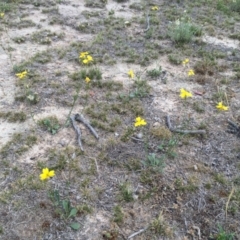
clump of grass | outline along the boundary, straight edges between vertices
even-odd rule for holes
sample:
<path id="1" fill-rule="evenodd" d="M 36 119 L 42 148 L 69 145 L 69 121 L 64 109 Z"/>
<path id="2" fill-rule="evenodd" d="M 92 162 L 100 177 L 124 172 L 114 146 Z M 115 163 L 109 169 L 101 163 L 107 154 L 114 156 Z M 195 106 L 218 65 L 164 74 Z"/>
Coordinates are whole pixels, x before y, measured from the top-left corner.
<path id="1" fill-rule="evenodd" d="M 92 80 L 94 79 L 99 80 L 103 79 L 102 78 L 102 74 L 100 69 L 96 67 L 92 68 L 86 69 L 83 69 L 77 72 L 75 72 L 69 76 L 69 77 L 75 81 L 84 80 L 85 80 L 87 76 L 88 77 Z"/>
<path id="2" fill-rule="evenodd" d="M 33 135 L 25 135 L 17 133 L 13 135 L 11 140 L 3 146 L 0 150 L 0 154 L 2 158 L 7 158 L 8 156 L 15 155 L 19 156 L 26 152 L 27 151 L 37 142 L 37 137 Z"/>
<path id="3" fill-rule="evenodd" d="M 230 9 L 233 11 L 240 13 L 240 0 L 234 0 L 236 1 L 232 1 L 230 5 Z"/>
<path id="4" fill-rule="evenodd" d="M 127 202 L 129 202 L 133 201 L 133 192 L 132 188 L 129 183 L 122 183 L 124 184 L 120 184 L 119 189 L 120 187 L 120 198 Z"/>
<path id="5" fill-rule="evenodd" d="M 230 233 L 226 232 L 219 224 L 218 229 L 219 227 L 218 231 L 219 231 L 216 237 L 216 240 L 233 240 L 235 235 L 234 233 Z"/>
<path id="6" fill-rule="evenodd" d="M 171 131 L 167 128 L 164 126 L 155 126 L 157 127 L 152 127 L 150 130 L 151 134 L 157 138 L 160 139 L 170 139 L 172 135 Z"/>
<path id="7" fill-rule="evenodd" d="M 215 61 L 208 58 L 204 58 L 203 60 L 197 62 L 194 67 L 194 70 L 196 74 L 204 75 L 208 75 L 210 76 L 214 75 L 215 69 L 216 64 Z"/>
<path id="8" fill-rule="evenodd" d="M 158 235 L 169 237 L 173 236 L 171 235 L 173 234 L 171 229 L 166 222 L 162 213 L 163 212 L 161 212 L 158 217 L 151 222 L 150 226 L 150 230 L 151 230 L 157 234 Z"/>
<path id="9" fill-rule="evenodd" d="M 148 155 L 147 158 L 143 163 L 146 167 L 149 167 L 153 169 L 154 171 L 163 172 L 163 170 L 165 166 L 164 156 L 163 156 L 160 158 L 157 157 L 155 153 L 152 153 Z"/>
<path id="10" fill-rule="evenodd" d="M 4 118 L 9 122 L 23 122 L 25 121 L 27 117 L 25 113 L 21 111 L 19 112 L 0 112 L 0 118 Z"/>
<path id="11" fill-rule="evenodd" d="M 146 75 L 152 78 L 156 78 L 160 76 L 162 72 L 162 70 L 161 66 L 158 68 L 152 69 L 147 71 L 146 73 L 148 74 Z"/>
<path id="12" fill-rule="evenodd" d="M 118 205 L 114 207 L 114 217 L 113 221 L 117 223 L 118 224 L 124 223 L 123 222 L 124 215 L 122 209 L 119 205 Z"/>
<path id="13" fill-rule="evenodd" d="M 180 45 L 191 42 L 194 36 L 200 36 L 202 35 L 202 31 L 201 27 L 198 26 L 185 19 L 181 20 L 179 20 L 175 22 L 170 26 L 169 33 L 168 33 L 173 42 Z"/>
<path id="14" fill-rule="evenodd" d="M 38 125 L 44 130 L 49 132 L 53 135 L 57 133 L 59 128 L 60 128 L 59 122 L 57 118 L 54 116 L 49 116 L 51 117 L 47 117 L 42 119 L 38 121 Z"/>
<path id="15" fill-rule="evenodd" d="M 144 80 L 138 79 L 134 81 L 133 86 L 134 90 L 129 94 L 130 98 L 141 98 L 145 97 L 149 94 L 150 90 L 151 89 L 146 80 Z"/>
<path id="16" fill-rule="evenodd" d="M 180 55 L 176 54 L 172 54 L 168 55 L 168 58 L 169 62 L 175 65 L 180 65 L 182 63 L 182 59 Z"/>

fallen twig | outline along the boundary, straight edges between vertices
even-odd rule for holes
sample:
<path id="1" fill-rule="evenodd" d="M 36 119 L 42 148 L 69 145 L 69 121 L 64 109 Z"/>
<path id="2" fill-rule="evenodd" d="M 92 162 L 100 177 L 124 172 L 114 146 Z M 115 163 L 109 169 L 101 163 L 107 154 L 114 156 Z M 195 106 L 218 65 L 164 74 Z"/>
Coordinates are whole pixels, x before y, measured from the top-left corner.
<path id="1" fill-rule="evenodd" d="M 232 185 L 232 189 L 229 195 L 228 199 L 226 203 L 225 212 L 225 220 L 227 220 L 227 212 L 229 203 L 233 194 L 235 190 L 233 183 Z"/>
<path id="2" fill-rule="evenodd" d="M 81 150 L 84 151 L 83 148 L 81 140 L 81 132 L 79 128 L 76 124 L 75 120 L 75 116 L 70 116 L 70 117 L 73 127 L 77 134 L 77 138 L 78 144 L 79 145 Z"/>
<path id="3" fill-rule="evenodd" d="M 144 32 L 148 31 L 150 27 L 150 18 L 148 14 L 147 17 L 147 27 L 148 28 L 144 29 Z"/>
<path id="4" fill-rule="evenodd" d="M 94 136 L 96 139 L 99 139 L 99 137 L 96 131 L 95 130 L 90 124 L 83 116 L 79 114 L 75 114 L 75 120 L 83 123 L 90 131 Z"/>
<path id="5" fill-rule="evenodd" d="M 167 128 L 168 127 L 170 131 L 179 133 L 188 134 L 204 134 L 207 132 L 204 130 L 182 130 L 173 128 L 170 121 L 170 117 L 168 114 L 166 117 L 167 124 Z"/>
<path id="6" fill-rule="evenodd" d="M 201 235 L 200 228 L 196 226 L 192 226 L 193 229 L 197 230 L 197 232 L 199 240 L 201 239 Z"/>
<path id="7" fill-rule="evenodd" d="M 130 239 L 142 233 L 148 229 L 148 227 L 146 227 L 142 229 L 137 232 L 134 233 L 127 238 L 128 239 Z"/>

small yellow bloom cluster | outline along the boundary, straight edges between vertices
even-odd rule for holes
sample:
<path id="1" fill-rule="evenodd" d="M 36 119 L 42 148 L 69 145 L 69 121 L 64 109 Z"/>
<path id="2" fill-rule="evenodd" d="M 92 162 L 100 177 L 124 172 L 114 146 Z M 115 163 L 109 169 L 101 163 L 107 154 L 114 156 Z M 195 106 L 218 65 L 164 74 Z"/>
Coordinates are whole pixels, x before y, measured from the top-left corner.
<path id="1" fill-rule="evenodd" d="M 86 77 L 85 80 L 86 83 L 88 83 L 92 80 L 88 77 Z"/>
<path id="2" fill-rule="evenodd" d="M 145 120 L 140 117 L 137 117 L 135 120 L 134 126 L 137 127 L 146 125 L 147 123 Z"/>
<path id="3" fill-rule="evenodd" d="M 189 59 L 187 58 L 182 62 L 183 66 L 184 66 L 189 63 Z"/>
<path id="4" fill-rule="evenodd" d="M 40 174 L 40 180 L 43 180 L 41 181 L 49 179 L 51 177 L 55 176 L 55 174 L 54 170 L 49 171 L 49 169 L 48 168 L 44 168 L 43 170 L 42 168 L 42 174 Z"/>
<path id="5" fill-rule="evenodd" d="M 157 11 L 159 9 L 158 6 L 154 6 L 150 9 L 153 11 Z"/>
<path id="6" fill-rule="evenodd" d="M 180 90 L 180 97 L 183 99 L 185 99 L 189 97 L 192 97 L 192 93 L 189 92 L 182 88 Z"/>
<path id="7" fill-rule="evenodd" d="M 94 61 L 93 60 L 93 59 L 91 55 L 90 56 L 88 52 L 81 52 L 79 58 L 81 59 L 82 63 L 87 65 L 88 64 Z"/>
<path id="8" fill-rule="evenodd" d="M 132 78 L 133 79 L 135 75 L 132 69 L 131 68 L 128 72 L 129 79 L 130 78 Z"/>
<path id="9" fill-rule="evenodd" d="M 1 12 L 0 15 L 1 18 L 3 18 L 5 14 L 4 12 Z"/>
<path id="10" fill-rule="evenodd" d="M 220 102 L 216 105 L 216 108 L 220 110 L 227 111 L 228 109 L 228 107 L 224 105 L 223 105 L 222 101 Z"/>
<path id="11" fill-rule="evenodd" d="M 22 79 L 26 77 L 27 73 L 26 69 L 25 71 L 18 73 L 15 75 L 20 79 Z"/>
<path id="12" fill-rule="evenodd" d="M 190 69 L 188 72 L 188 76 L 194 76 L 195 74 L 193 69 Z"/>

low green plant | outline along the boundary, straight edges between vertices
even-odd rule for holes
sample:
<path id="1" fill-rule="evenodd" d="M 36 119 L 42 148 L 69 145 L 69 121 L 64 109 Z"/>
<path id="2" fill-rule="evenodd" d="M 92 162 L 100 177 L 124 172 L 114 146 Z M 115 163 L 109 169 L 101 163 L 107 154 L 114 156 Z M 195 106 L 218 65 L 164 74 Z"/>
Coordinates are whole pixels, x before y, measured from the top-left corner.
<path id="1" fill-rule="evenodd" d="M 156 78 L 160 76 L 162 72 L 162 70 L 161 66 L 158 68 L 152 69 L 147 71 L 147 76 L 151 77 L 152 78 Z"/>
<path id="2" fill-rule="evenodd" d="M 201 36 L 202 32 L 202 31 L 201 27 L 198 26 L 191 23 L 191 22 L 183 20 L 174 23 L 170 26 L 169 33 L 170 38 L 177 44 L 183 44 L 191 42 L 194 36 Z"/>
<path id="3" fill-rule="evenodd" d="M 235 0 L 231 2 L 230 7 L 231 10 L 236 12 L 240 13 L 240 0 Z"/>
<path id="4" fill-rule="evenodd" d="M 172 138 L 168 140 L 163 140 L 163 141 L 158 147 L 158 149 L 166 154 L 166 156 L 171 157 L 169 158 L 174 158 L 178 155 L 177 154 L 174 150 L 178 142 L 178 140 L 174 138 Z"/>
<path id="5" fill-rule="evenodd" d="M 65 200 L 61 200 L 60 198 L 59 191 L 57 190 L 52 190 L 48 192 L 48 196 L 54 205 L 56 213 L 60 215 L 60 217 L 66 221 L 67 221 L 71 218 L 75 218 L 78 211 L 77 208 L 71 206 L 71 203 L 69 199 Z M 72 229 L 77 230 L 80 228 L 80 224 L 76 222 L 73 222 L 69 225 Z"/>
<path id="6" fill-rule="evenodd" d="M 219 225 L 218 227 L 218 231 L 219 231 L 216 237 L 216 240 L 232 240 L 234 239 L 234 235 L 236 234 L 232 233 L 228 233 L 222 228 L 223 227 Z"/>
<path id="7" fill-rule="evenodd" d="M 114 217 L 113 221 L 117 223 L 118 224 L 124 223 L 123 222 L 124 215 L 122 209 L 119 205 L 118 205 L 114 207 Z"/>
<path id="8" fill-rule="evenodd" d="M 145 97 L 149 94 L 150 90 L 150 86 L 148 84 L 146 80 L 145 80 L 138 79 L 134 81 L 133 86 L 134 89 L 131 93 L 130 91 L 129 97 L 132 98 L 141 98 Z"/>
<path id="9" fill-rule="evenodd" d="M 124 184 L 120 184 L 119 188 L 120 186 L 121 199 L 126 200 L 124 201 L 129 202 L 133 201 L 133 191 L 129 183 L 122 183 Z"/>
<path id="10" fill-rule="evenodd" d="M 53 135 L 57 133 L 60 127 L 58 120 L 55 116 L 51 116 L 53 117 L 49 117 L 39 120 L 38 123 L 43 129 L 48 131 L 49 132 Z"/>
<path id="11" fill-rule="evenodd" d="M 163 156 L 160 158 L 157 157 L 155 153 L 152 153 L 148 155 L 146 160 L 142 163 L 147 167 L 151 167 L 154 171 L 155 170 L 159 172 L 163 172 L 163 170 L 165 166 L 165 157 Z"/>

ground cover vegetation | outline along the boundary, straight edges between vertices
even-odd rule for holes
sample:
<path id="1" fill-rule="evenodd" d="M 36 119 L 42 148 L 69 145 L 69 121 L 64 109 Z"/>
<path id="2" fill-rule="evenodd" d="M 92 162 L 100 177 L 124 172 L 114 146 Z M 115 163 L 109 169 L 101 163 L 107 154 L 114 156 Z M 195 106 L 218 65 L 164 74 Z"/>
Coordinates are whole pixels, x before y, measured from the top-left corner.
<path id="1" fill-rule="evenodd" d="M 240 217 L 240 116 L 240 52 L 239 48 L 240 34 L 240 0 L 173 0 L 169 1 L 117 0 L 33 0 L 0 0 L 0 30 L 1 102 L 0 117 L 1 125 L 0 144 L 0 239 L 62 239 L 103 239 L 107 240 L 128 239 L 205 239 L 222 240 L 240 239 L 239 221 Z"/>

